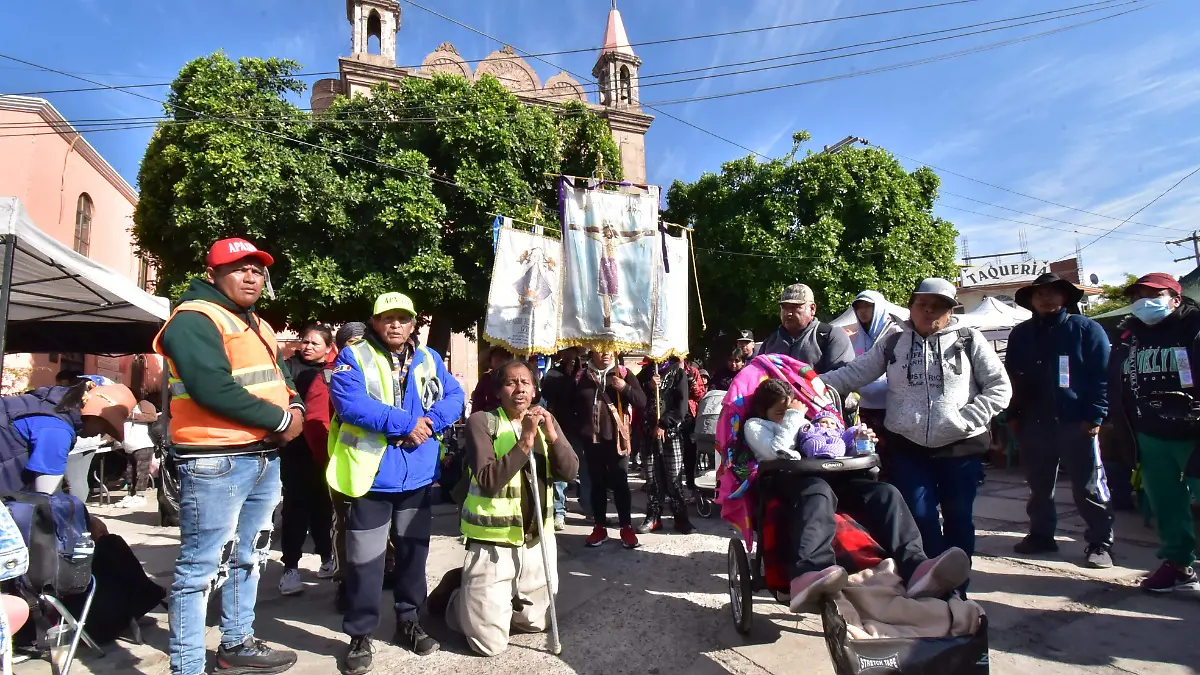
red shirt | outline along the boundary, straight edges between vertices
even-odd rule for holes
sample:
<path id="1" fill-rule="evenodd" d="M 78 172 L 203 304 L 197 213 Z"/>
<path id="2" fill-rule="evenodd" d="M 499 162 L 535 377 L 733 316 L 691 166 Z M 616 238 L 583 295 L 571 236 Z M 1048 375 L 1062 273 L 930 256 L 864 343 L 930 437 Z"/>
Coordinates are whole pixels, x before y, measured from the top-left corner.
<path id="1" fill-rule="evenodd" d="M 328 386 L 336 357 L 336 350 L 331 350 L 325 365 L 309 387 L 304 402 L 306 410 L 303 428 L 304 437 L 316 461 L 321 465 L 328 463 L 328 452 L 327 447 L 329 430 L 333 409 Z"/>

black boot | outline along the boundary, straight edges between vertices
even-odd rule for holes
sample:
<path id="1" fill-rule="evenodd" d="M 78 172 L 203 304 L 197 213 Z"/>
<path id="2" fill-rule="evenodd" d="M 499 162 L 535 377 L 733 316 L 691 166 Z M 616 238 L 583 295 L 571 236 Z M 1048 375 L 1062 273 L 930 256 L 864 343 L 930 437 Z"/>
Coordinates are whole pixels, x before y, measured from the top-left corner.
<path id="1" fill-rule="evenodd" d="M 445 615 L 454 590 L 460 588 L 462 584 L 463 568 L 455 568 L 446 573 L 435 589 L 429 593 L 425 605 L 431 615 L 440 617 Z"/>
<path id="2" fill-rule="evenodd" d="M 365 636 L 351 638 L 349 648 L 343 663 L 342 671 L 343 675 L 364 675 L 371 671 L 374 651 L 375 651 L 370 634 Z"/>
<path id="3" fill-rule="evenodd" d="M 644 521 L 635 529 L 640 534 L 647 534 L 661 529 L 662 526 L 660 517 L 656 515 L 648 515 Z"/>
<path id="4" fill-rule="evenodd" d="M 410 650 L 419 656 L 426 656 L 440 649 L 440 644 L 426 633 L 417 620 L 401 622 L 397 627 L 394 640 L 395 644 Z"/>
<path id="5" fill-rule="evenodd" d="M 679 533 L 687 535 L 696 532 L 696 528 L 691 524 L 687 510 L 684 508 L 674 514 L 673 521 L 674 530 Z"/>
<path id="6" fill-rule="evenodd" d="M 1013 547 L 1015 553 L 1027 555 L 1045 553 L 1054 553 L 1058 552 L 1058 545 L 1052 537 L 1041 537 L 1030 534 L 1025 537 Z"/>
<path id="7" fill-rule="evenodd" d="M 298 656 L 295 652 L 283 650 L 273 650 L 262 641 L 250 637 L 243 644 L 228 648 L 221 644 L 217 651 L 215 674 L 224 675 L 248 675 L 252 673 L 262 675 L 281 673 L 291 668 L 296 662 Z"/>

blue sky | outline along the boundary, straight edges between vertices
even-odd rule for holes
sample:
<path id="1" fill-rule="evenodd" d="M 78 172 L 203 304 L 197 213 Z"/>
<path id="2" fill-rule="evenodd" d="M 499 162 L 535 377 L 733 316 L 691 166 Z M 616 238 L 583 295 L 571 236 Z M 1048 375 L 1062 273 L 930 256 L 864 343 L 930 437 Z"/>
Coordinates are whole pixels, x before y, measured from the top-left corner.
<path id="1" fill-rule="evenodd" d="M 788 152 L 791 133 L 802 128 L 812 133 L 814 150 L 852 134 L 911 158 L 1045 201 L 1025 197 L 940 171 L 944 191 L 936 212 L 957 224 L 975 255 L 1017 250 L 1023 228 L 1033 257 L 1058 260 L 1082 245 L 1085 273 L 1116 281 L 1121 273 L 1160 270 L 1181 274 L 1195 265 L 1170 262 L 1192 251 L 1163 245 L 1200 227 L 1200 175 L 1195 176 L 1105 239 L 1089 244 L 1200 165 L 1200 3 L 1190 0 L 1147 1 L 1116 7 L 1127 0 L 1115 0 L 1113 9 L 946 42 L 754 73 L 643 88 L 640 98 L 647 104 L 844 75 L 1026 36 L 1142 6 L 1141 11 L 1030 41 L 915 67 L 747 95 L 664 106 L 662 110 L 770 157 Z M 350 29 L 343 0 L 113 0 L 62 0 L 53 18 L 37 3 L 5 3 L 0 13 L 6 36 L 1 52 L 110 84 L 167 82 L 187 60 L 222 49 L 232 56 L 285 56 L 300 61 L 306 72 L 336 70 L 338 56 L 350 52 Z M 1089 0 L 978 0 L 954 6 L 741 35 L 638 47 L 642 76 L 835 47 L 1085 4 Z M 618 0 L 630 38 L 635 42 L 767 26 L 933 3 L 923 0 Z M 608 0 L 422 0 L 429 6 L 530 53 L 600 46 L 608 8 Z M 748 152 L 659 114 L 647 138 L 649 180 L 667 187 L 673 179 L 690 180 Z M 501 45 L 402 2 L 402 25 L 397 39 L 399 64 L 418 63 L 442 41 L 451 41 L 466 59 L 479 59 Z M 67 119 L 160 115 L 160 105 L 119 91 L 46 94 Z M 132 184 L 149 135 L 148 129 L 87 134 L 89 140 Z M 0 60 L 0 93 L 87 86 L 82 82 Z M 559 67 L 590 76 L 595 52 L 546 57 Z M 543 82 L 559 69 L 531 59 Z M 138 90 L 161 98 L 164 87 Z"/>

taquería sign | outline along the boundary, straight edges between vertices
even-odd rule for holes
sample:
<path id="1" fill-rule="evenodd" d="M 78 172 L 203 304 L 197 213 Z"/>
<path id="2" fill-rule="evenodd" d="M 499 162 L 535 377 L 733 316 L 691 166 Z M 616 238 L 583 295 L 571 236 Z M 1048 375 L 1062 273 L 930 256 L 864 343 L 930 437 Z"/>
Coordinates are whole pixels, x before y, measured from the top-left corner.
<path id="1" fill-rule="evenodd" d="M 1043 274 L 1050 272 L 1050 261 L 1031 260 L 1022 262 L 1002 264 L 991 263 L 983 265 L 962 268 L 960 286 L 965 287 L 984 285 L 993 285 L 1031 281 Z"/>

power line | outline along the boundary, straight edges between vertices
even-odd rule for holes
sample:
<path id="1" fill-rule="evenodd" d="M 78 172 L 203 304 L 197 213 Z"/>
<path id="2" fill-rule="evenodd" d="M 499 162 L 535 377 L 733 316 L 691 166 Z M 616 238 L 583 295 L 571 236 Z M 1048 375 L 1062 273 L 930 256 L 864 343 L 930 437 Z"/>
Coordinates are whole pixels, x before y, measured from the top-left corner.
<path id="1" fill-rule="evenodd" d="M 1126 11 L 1071 25 L 1018 38 L 970 48 L 954 52 L 865 70 L 791 83 L 767 86 L 751 89 L 654 102 L 655 106 L 677 105 L 687 103 L 712 100 L 785 89 L 814 84 L 847 79 L 908 68 L 970 55 L 1025 42 L 1075 29 L 1134 12 L 1144 10 L 1159 2 L 1141 7 L 1137 7 Z M 1142 2 L 1146 0 L 1130 0 L 1134 2 Z M 650 104 L 642 104 L 648 108 Z"/>
<path id="2" fill-rule="evenodd" d="M 1105 238 L 1130 221 L 1134 217 L 1157 202 L 1195 174 L 1200 173 L 1200 166 L 1199 166 L 1183 177 L 1162 193 L 1140 208 L 1123 221 L 1106 232 L 1098 236 L 1090 242 L 1077 250 L 1081 251 Z"/>
<path id="3" fill-rule="evenodd" d="M 988 206 L 1019 214 L 1030 216 L 1068 225 L 1075 227 L 1080 227 L 1095 230 L 1103 231 L 1104 228 L 1096 225 L 1082 224 L 1024 211 L 1001 205 L 988 202 L 952 192 L 944 190 L 939 190 L 941 194 L 955 197 Z M 1175 228 L 1159 225 L 1148 226 L 1166 230 L 1188 231 L 1180 228 Z M 1096 233 L 1080 233 L 1090 236 Z M 995 217 L 988 214 L 980 214 Z M 1152 236 L 1150 235 L 1138 235 L 1141 236 Z"/>
<path id="4" fill-rule="evenodd" d="M 1072 234 L 1081 234 L 1087 236 L 1091 236 L 1096 233 L 1083 232 L 1076 230 L 1069 230 L 1041 224 L 1007 218 L 952 206 L 943 204 L 942 203 L 941 207 L 988 218 L 1034 227 L 1050 230 Z M 1141 243 L 1148 243 L 1157 242 L 1158 239 L 1144 235 L 1128 235 L 1130 236 L 1115 237 L 1129 241 L 1135 241 Z M 1135 237 L 1145 237 L 1143 238 L 1133 238 Z"/>

